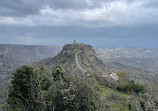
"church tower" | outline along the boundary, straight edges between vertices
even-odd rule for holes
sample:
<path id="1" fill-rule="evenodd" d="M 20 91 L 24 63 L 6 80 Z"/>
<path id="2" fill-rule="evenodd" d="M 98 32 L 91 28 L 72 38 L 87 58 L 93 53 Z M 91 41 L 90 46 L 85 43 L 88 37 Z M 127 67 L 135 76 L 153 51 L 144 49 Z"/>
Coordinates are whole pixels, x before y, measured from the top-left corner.
<path id="1" fill-rule="evenodd" d="M 76 44 L 76 40 L 74 40 L 74 44 Z"/>

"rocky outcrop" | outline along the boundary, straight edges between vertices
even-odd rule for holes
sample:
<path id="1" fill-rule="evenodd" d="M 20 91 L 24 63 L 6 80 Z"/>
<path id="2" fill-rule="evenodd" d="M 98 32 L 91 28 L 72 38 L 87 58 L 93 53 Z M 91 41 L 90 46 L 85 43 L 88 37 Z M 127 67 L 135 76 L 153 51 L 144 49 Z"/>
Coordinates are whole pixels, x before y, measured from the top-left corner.
<path id="1" fill-rule="evenodd" d="M 62 50 L 57 56 L 53 58 L 49 58 L 41 62 L 43 64 L 45 64 L 49 67 L 53 68 L 56 64 L 62 64 L 62 66 L 69 70 L 74 74 L 78 76 L 82 76 L 82 77 L 94 75 L 101 76 L 103 77 L 103 75 L 111 74 L 111 72 L 107 69 L 105 68 L 103 63 L 97 58 L 96 53 L 91 45 L 88 45 L 80 43 L 76 43 L 74 44 L 68 44 L 64 45 L 63 49 Z"/>
<path id="2" fill-rule="evenodd" d="M 67 53 L 69 55 L 75 54 L 80 51 L 81 51 L 85 54 L 89 54 L 87 55 L 94 53 L 92 54 L 96 54 L 92 46 L 90 45 L 88 45 L 80 43 L 75 43 L 77 44 L 66 44 L 63 48 L 62 53 Z"/>

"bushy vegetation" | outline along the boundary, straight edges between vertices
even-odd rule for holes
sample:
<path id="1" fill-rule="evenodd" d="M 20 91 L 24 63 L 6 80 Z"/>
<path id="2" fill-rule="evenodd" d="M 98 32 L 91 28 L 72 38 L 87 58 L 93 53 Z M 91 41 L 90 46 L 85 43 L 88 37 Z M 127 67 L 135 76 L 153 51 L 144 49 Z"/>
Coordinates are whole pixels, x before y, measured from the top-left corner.
<path id="1" fill-rule="evenodd" d="M 119 77 L 117 89 L 118 91 L 122 91 L 126 93 L 136 93 L 136 94 L 140 93 L 144 93 L 145 91 L 145 90 L 144 86 L 134 83 L 134 81 L 130 81 L 129 78 L 128 74 L 126 72 L 120 71 L 122 72 L 118 72 L 117 75 Z"/>
<path id="2" fill-rule="evenodd" d="M 119 76 L 118 85 L 120 86 L 121 85 L 125 85 L 129 83 L 129 77 L 127 73 L 122 71 L 121 71 L 117 73 L 118 78 Z"/>
<path id="3" fill-rule="evenodd" d="M 136 94 L 140 93 L 144 93 L 145 91 L 145 90 L 144 86 L 137 84 L 133 82 L 129 82 L 127 85 L 119 86 L 117 88 L 118 91 L 122 91 L 128 93 L 136 93 Z"/>
<path id="4" fill-rule="evenodd" d="M 98 95 L 94 90 L 90 84 L 83 80 L 76 78 L 70 74 L 71 73 L 64 69 L 60 66 L 58 66 L 53 70 L 55 71 L 51 71 L 48 69 L 43 65 L 36 68 L 32 66 L 26 65 L 25 65 L 20 68 L 19 67 L 13 75 L 13 77 L 12 86 L 9 93 L 8 101 L 8 105 L 5 110 L 14 111 L 22 111 L 26 110 L 31 111 L 101 111 L 101 101 Z"/>
<path id="5" fill-rule="evenodd" d="M 154 96 L 147 94 L 142 94 L 144 90 L 143 86 L 136 84 L 133 82 L 128 82 L 124 84 L 120 83 L 120 86 L 118 86 L 117 90 L 112 87 L 106 87 L 104 83 L 101 85 L 100 81 L 97 81 L 93 78 L 86 80 L 80 79 L 71 75 L 71 73 L 63 68 L 59 65 L 56 66 L 53 71 L 49 70 L 46 66 L 42 65 L 35 67 L 29 65 L 25 65 L 20 68 L 19 67 L 13 75 L 12 85 L 10 89 L 7 102 L 9 104 L 3 109 L 6 111 L 137 111 L 141 111 L 145 110 L 152 111 L 158 107 L 158 99 Z M 120 76 L 122 79 L 128 80 L 127 75 L 121 71 Z M 133 95 L 131 92 L 137 93 L 137 95 Z"/>

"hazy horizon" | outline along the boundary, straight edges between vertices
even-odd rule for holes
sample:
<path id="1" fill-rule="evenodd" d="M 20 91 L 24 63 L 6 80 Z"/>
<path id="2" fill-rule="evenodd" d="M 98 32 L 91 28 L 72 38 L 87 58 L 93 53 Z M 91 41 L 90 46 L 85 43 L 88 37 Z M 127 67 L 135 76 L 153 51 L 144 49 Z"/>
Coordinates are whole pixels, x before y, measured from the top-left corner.
<path id="1" fill-rule="evenodd" d="M 157 45 L 158 37 L 158 20 L 157 22 L 158 14 L 158 1 L 154 0 L 104 0 L 100 1 L 96 0 L 76 0 L 75 2 L 72 0 L 67 0 L 67 3 L 63 0 L 33 0 L 35 1 L 29 0 L 14 0 L 16 1 L 8 0 L 0 0 L 0 44 L 16 44 L 39 45 L 63 45 L 66 43 L 71 43 L 75 39 L 79 42 L 93 45 L 99 47 L 125 47 L 148 48 L 158 48 L 158 43 Z"/>
<path id="2" fill-rule="evenodd" d="M 98 49 L 96 48 L 105 49 L 110 49 L 123 48 L 137 49 L 153 49 L 158 50 L 158 48 L 156 47 L 133 47 L 127 46 L 129 47 L 125 46 L 124 47 L 122 46 L 98 46 L 87 43 L 80 42 L 78 43 L 83 43 L 84 44 L 93 46 L 93 48 Z M 49 44 L 29 44 L 15 43 L 3 43 L 1 44 L 0 42 L 0 45 L 20 45 L 33 46 L 48 46 L 49 47 L 54 46 L 61 47 L 61 49 L 64 45 L 69 44 L 73 44 L 73 42 L 69 42 L 71 43 L 57 44 L 52 45 L 54 44 L 47 45 Z"/>

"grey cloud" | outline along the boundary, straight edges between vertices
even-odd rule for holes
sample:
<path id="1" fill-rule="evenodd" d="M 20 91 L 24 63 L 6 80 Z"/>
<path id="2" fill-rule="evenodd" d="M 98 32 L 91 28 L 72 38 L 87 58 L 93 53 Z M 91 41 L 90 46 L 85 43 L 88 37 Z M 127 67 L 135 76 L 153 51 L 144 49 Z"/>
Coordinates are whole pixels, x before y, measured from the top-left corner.
<path id="1" fill-rule="evenodd" d="M 88 0 L 4 0 L 0 0 L 0 15 L 3 16 L 25 16 L 29 15 L 38 14 L 40 9 L 47 5 L 53 9 L 68 9 L 77 10 L 92 9 L 100 6 L 102 2 L 107 3 L 118 1 L 123 1 L 128 3 L 132 3 L 139 0 L 89 0 L 90 1 L 92 1 L 93 4 L 92 5 L 88 5 L 87 2 Z M 158 2 L 155 0 L 148 0 L 144 1 L 144 6 L 157 6 Z"/>
<path id="2" fill-rule="evenodd" d="M 158 1 L 156 0 L 147 0 L 144 4 L 145 7 L 150 8 L 158 8 Z"/>
<path id="3" fill-rule="evenodd" d="M 90 0 L 93 4 L 90 6 L 88 5 L 86 0 L 0 0 L 0 15 L 3 16 L 25 16 L 34 14 L 38 14 L 39 10 L 44 6 L 46 5 L 51 7 L 53 9 L 69 9 L 78 10 L 82 10 L 86 8 L 87 9 L 98 7 L 100 6 L 102 2 L 103 2 L 107 3 L 116 1 L 118 0 L 99 0 L 101 1 L 95 0 Z M 125 0 L 128 1 L 134 1 L 132 0 Z"/>
<path id="4" fill-rule="evenodd" d="M 3 16 L 25 16 L 33 14 L 37 14 L 41 8 L 45 6 L 45 5 L 49 6 L 54 9 L 82 9 L 88 6 L 85 0 L 0 0 L 0 15 Z"/>
<path id="5" fill-rule="evenodd" d="M 12 38 L 20 36 L 27 37 L 27 36 L 34 37 L 40 39 L 45 39 L 49 40 L 51 38 L 66 38 L 78 38 L 76 37 L 83 38 L 94 38 L 98 37 L 115 38 L 146 38 L 148 37 L 157 38 L 158 33 L 157 28 L 158 30 L 158 26 L 154 25 L 156 26 L 145 26 L 145 25 L 143 26 L 124 27 L 120 27 L 102 28 L 94 28 L 76 27 L 41 27 L 20 27 L 4 26 L 0 26 L 0 34 L 1 32 L 0 38 L 4 37 L 5 39 L 5 36 L 12 37 Z"/>
<path id="6" fill-rule="evenodd" d="M 48 0 L 46 3 L 47 5 L 54 9 L 59 9 L 63 8 L 68 9 L 79 9 L 87 7 L 86 0 Z"/>
<path id="7" fill-rule="evenodd" d="M 91 44 L 95 44 L 97 40 L 99 45 L 104 45 L 108 44 L 108 39 L 112 44 L 109 43 L 109 46 L 114 45 L 118 45 L 126 44 L 128 47 L 128 40 L 132 41 L 133 47 L 135 40 L 139 44 L 143 45 L 143 39 L 146 43 L 149 42 L 144 40 L 148 40 L 155 40 L 154 42 L 158 41 L 157 37 L 158 33 L 158 28 L 157 23 L 158 13 L 157 15 L 158 10 L 156 6 L 158 5 L 156 0 L 93 0 L 87 4 L 86 0 L 0 0 L 0 43 L 11 43 L 34 44 L 55 45 L 66 43 L 71 41 L 75 38 L 86 43 L 87 40 Z M 127 1 L 124 3 L 119 2 L 116 4 L 114 4 L 110 7 L 101 7 L 101 2 L 108 3 L 112 3 L 118 1 Z M 46 9 L 48 12 L 44 13 L 38 12 L 45 6 L 49 6 L 50 12 Z M 134 3 L 138 1 L 142 1 L 137 4 Z"/>
<path id="8" fill-rule="evenodd" d="M 14 0 L 13 4 L 11 0 L 1 0 L 0 3 L 2 10 L 0 10 L 0 24 L 25 25 L 48 26 L 46 25 L 53 26 L 69 26 L 102 27 L 119 26 L 124 26 L 146 24 L 158 24 L 157 20 L 158 14 L 157 16 L 158 9 L 149 8 L 149 9 L 144 7 L 147 2 L 151 2 L 148 0 L 130 0 L 132 1 L 126 0 L 100 0 L 100 2 L 97 0 L 88 1 L 92 3 L 90 7 L 88 4 L 86 0 L 53 0 Z M 102 2 L 106 3 L 110 3 L 108 6 L 108 4 L 101 5 Z M 1 16 L 8 16 L 9 14 L 10 18 L 5 17 L 7 18 Z M 16 16 L 16 17 L 12 17 L 11 15 Z M 18 16 L 25 16 L 23 17 L 17 17 Z M 152 3 L 155 0 L 151 0 Z M 44 6 L 48 6 L 49 7 L 44 7 Z M 93 9 L 88 9 L 88 8 L 92 8 Z M 67 10 L 70 9 L 72 10 Z M 31 16 L 26 16 L 29 15 Z"/>
<path id="9" fill-rule="evenodd" d="M 0 10 L 1 8 L 0 12 L 1 16 L 25 16 L 31 14 L 37 14 L 42 5 L 42 2 L 39 0 L 1 0 L 0 3 Z"/>

